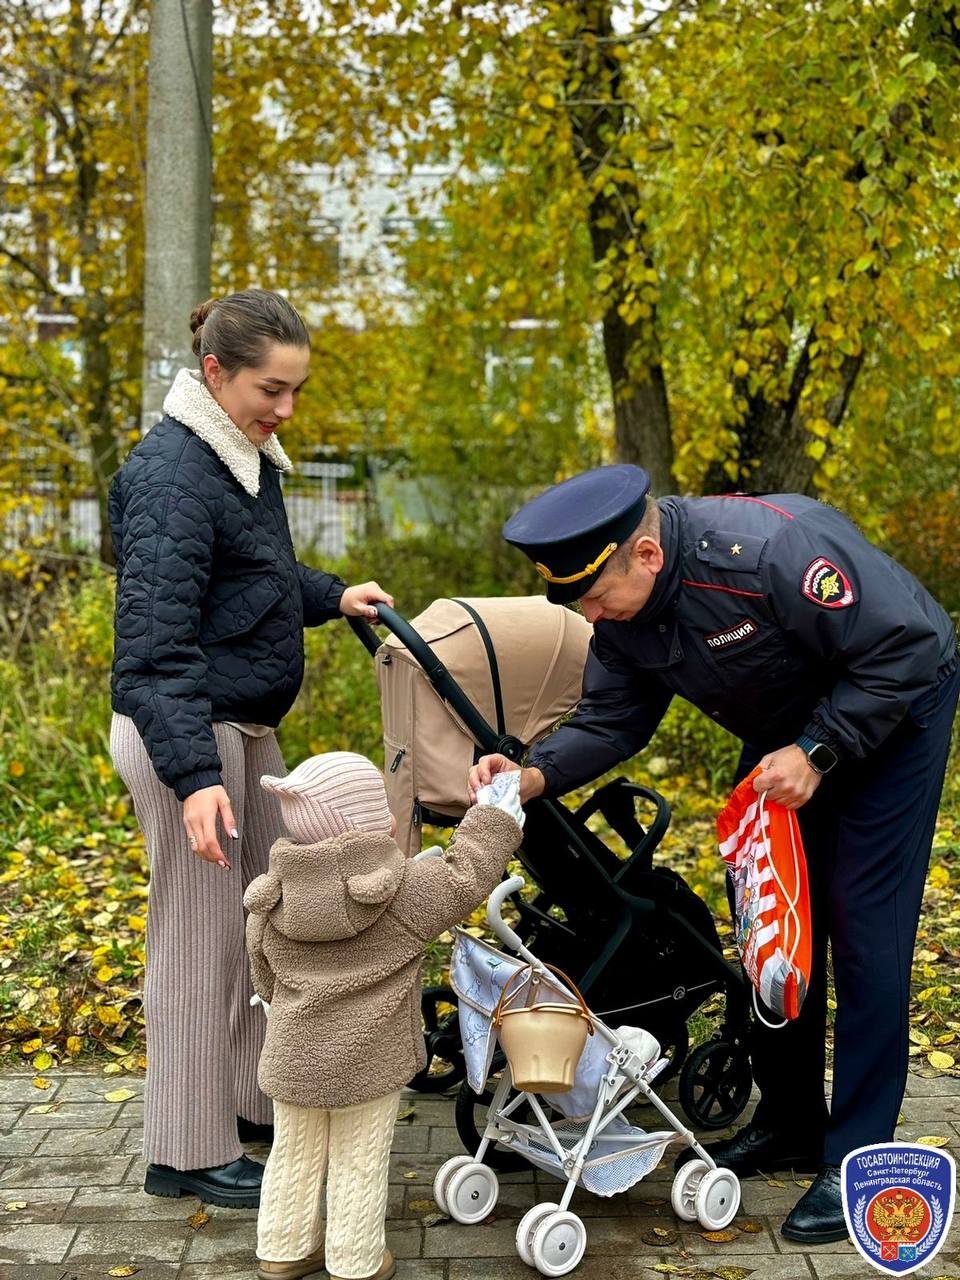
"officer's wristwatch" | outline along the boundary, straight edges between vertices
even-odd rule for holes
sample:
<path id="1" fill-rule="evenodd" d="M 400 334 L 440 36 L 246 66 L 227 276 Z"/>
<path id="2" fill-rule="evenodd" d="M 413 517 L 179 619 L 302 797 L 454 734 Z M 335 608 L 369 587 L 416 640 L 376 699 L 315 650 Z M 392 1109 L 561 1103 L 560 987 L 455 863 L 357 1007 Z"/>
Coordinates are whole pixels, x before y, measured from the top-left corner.
<path id="1" fill-rule="evenodd" d="M 826 744 L 818 741 L 807 735 L 800 735 L 795 742 L 804 752 L 811 767 L 819 774 L 824 774 L 830 771 L 838 762 L 838 757 L 835 751 Z"/>

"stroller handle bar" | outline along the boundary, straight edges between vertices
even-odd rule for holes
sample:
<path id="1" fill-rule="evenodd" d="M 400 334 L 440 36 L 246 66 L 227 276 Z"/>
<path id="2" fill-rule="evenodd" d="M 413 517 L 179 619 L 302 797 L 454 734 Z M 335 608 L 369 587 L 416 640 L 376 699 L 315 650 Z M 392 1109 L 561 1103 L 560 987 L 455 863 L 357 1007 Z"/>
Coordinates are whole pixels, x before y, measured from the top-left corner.
<path id="1" fill-rule="evenodd" d="M 501 909 L 505 900 L 515 892 L 523 888 L 526 882 L 522 876 L 513 876 L 497 885 L 489 896 L 487 906 L 487 921 L 492 930 L 505 945 L 518 954 L 525 955 L 526 951 L 521 939 L 502 918 Z"/>
<path id="2" fill-rule="evenodd" d="M 377 603 L 375 607 L 380 622 L 397 637 L 416 659 L 439 695 L 453 710 L 473 736 L 480 748 L 486 752 L 495 752 L 500 744 L 500 736 L 473 704 L 430 646 L 401 614 L 383 603 Z M 374 655 L 380 647 L 380 640 L 367 622 L 360 618 L 349 617 L 348 622 L 369 652 Z"/>

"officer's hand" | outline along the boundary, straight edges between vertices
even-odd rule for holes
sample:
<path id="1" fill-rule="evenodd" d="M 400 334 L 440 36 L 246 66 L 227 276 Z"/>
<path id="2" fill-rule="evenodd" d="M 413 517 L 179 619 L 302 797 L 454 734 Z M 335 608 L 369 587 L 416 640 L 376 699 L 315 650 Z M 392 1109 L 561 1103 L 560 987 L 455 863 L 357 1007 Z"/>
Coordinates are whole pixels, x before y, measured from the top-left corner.
<path id="1" fill-rule="evenodd" d="M 766 793 L 768 798 L 782 804 L 785 808 L 794 810 L 799 808 L 811 798 L 820 782 L 821 776 L 810 764 L 805 752 L 799 746 L 791 745 L 764 756 L 760 763 L 761 772 L 754 781 L 754 790 L 759 793 Z"/>
<path id="2" fill-rule="evenodd" d="M 501 754 L 491 754 L 482 757 L 470 771 L 468 777 L 468 788 L 471 804 L 475 804 L 477 792 L 480 787 L 488 785 L 495 774 L 510 770 L 521 770 L 520 793 L 520 800 L 522 804 L 541 795 L 545 789 L 545 780 L 540 770 L 534 767 L 520 769 L 518 765 Z"/>

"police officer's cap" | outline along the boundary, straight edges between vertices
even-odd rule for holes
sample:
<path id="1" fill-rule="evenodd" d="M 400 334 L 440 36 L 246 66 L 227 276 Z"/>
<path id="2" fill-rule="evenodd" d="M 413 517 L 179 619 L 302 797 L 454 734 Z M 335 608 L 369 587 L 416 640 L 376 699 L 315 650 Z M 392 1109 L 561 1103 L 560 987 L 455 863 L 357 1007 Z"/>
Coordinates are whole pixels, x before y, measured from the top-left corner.
<path id="1" fill-rule="evenodd" d="M 582 597 L 597 580 L 611 554 L 637 528 L 645 513 L 650 480 L 646 470 L 632 465 L 620 464 L 596 468 L 573 477 L 541 493 L 516 512 L 503 526 L 504 539 L 528 555 L 547 584 L 547 599 L 561 605 Z"/>

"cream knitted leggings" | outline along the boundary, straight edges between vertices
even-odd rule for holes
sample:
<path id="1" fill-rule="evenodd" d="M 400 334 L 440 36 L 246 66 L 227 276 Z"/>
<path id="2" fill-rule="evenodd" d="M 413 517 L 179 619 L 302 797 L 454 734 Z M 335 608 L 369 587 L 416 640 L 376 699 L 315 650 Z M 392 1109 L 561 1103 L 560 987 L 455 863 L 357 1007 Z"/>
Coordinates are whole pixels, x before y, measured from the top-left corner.
<path id="1" fill-rule="evenodd" d="M 114 713 L 111 728 L 111 752 L 115 767 L 128 789 L 145 839 L 150 869 L 146 946 L 147 960 L 144 994 L 148 1063 L 145 1093 L 144 1152 L 146 1160 L 184 1170 L 221 1166 L 243 1154 L 236 1127 L 237 1114 L 260 1124 L 271 1121 L 271 1102 L 257 1087 L 257 1066 L 265 1028 L 264 1010 L 248 1005 L 252 990 L 245 946 L 243 894 L 250 881 L 267 870 L 269 848 L 282 829 L 278 798 L 258 785 L 261 774 L 283 775 L 285 768 L 273 732 L 258 739 L 220 722 L 213 726 L 223 767 L 223 777 L 240 833 L 239 841 L 220 838 L 232 871 L 202 860 L 190 850 L 182 820 L 182 806 L 171 789 L 159 782 L 132 718 Z"/>
<path id="2" fill-rule="evenodd" d="M 390 1147 L 400 1096 L 399 1091 L 367 1103 L 334 1110 L 297 1107 L 278 1100 L 274 1102 L 275 1137 L 263 1180 L 259 1213 L 257 1255 L 260 1260 L 280 1262 L 304 1259 L 320 1246 L 321 1236 L 320 1194 L 327 1177 L 326 1268 L 331 1275 L 347 1278 L 374 1276 L 381 1264 L 385 1245 L 385 1226 Z"/>

